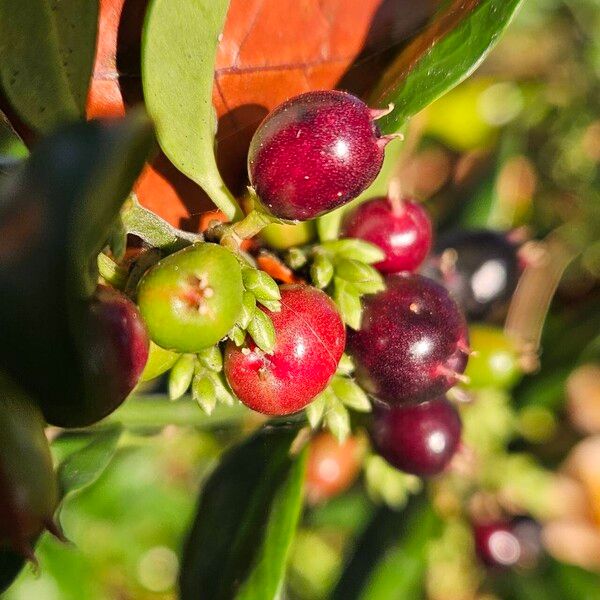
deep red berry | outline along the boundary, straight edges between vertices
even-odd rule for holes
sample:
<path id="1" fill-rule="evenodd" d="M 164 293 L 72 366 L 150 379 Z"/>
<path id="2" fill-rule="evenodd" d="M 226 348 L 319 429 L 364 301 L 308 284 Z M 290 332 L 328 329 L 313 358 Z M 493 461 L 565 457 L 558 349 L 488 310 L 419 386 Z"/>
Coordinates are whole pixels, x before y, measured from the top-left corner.
<path id="1" fill-rule="evenodd" d="M 426 402 L 392 407 L 379 407 L 375 412 L 372 428 L 372 437 L 375 450 L 380 454 L 393 466 L 403 471 L 422 477 L 435 475 L 443 471 L 452 458 L 459 444 L 461 432 L 461 420 L 455 408 L 444 397 Z"/>
<path id="2" fill-rule="evenodd" d="M 321 432 L 310 441 L 305 484 L 307 497 L 311 503 L 321 502 L 339 494 L 351 486 L 360 471 L 365 445 L 362 438 L 350 436 L 342 444 L 329 432 Z"/>
<path id="3" fill-rule="evenodd" d="M 385 259 L 374 265 L 382 273 L 394 273 L 402 271 L 413 271 L 418 268 L 427 255 L 431 247 L 432 233 L 431 222 L 426 212 L 420 204 L 407 200 L 395 202 L 385 197 L 379 197 L 363 203 L 346 216 L 343 226 L 343 235 L 347 237 L 358 238 L 379 246 L 385 254 Z"/>
<path id="4" fill-rule="evenodd" d="M 279 106 L 268 115 L 256 131 L 249 148 L 248 163 L 250 181 L 261 201 L 276 217 L 292 220 L 305 220 L 314 218 L 344 204 L 357 196 L 375 179 L 382 165 L 385 145 L 389 139 L 381 136 L 373 120 L 373 113 L 363 102 L 350 94 L 338 91 L 313 91 L 294 97 Z"/>
<path id="5" fill-rule="evenodd" d="M 474 529 L 474 534 L 476 551 L 479 558 L 485 565 L 492 567 L 510 567 L 516 565 L 519 561 L 521 557 L 521 546 L 518 538 L 515 534 L 510 523 L 503 521 L 495 521 L 497 522 L 475 524 Z"/>
<path id="6" fill-rule="evenodd" d="M 437 283 L 420 275 L 399 274 L 386 277 L 386 290 L 365 298 L 361 329 L 349 332 L 348 348 L 355 360 L 357 368 L 356 375 L 363 387 L 370 393 L 381 400 L 392 405 L 407 402 L 424 401 L 441 395 L 458 382 L 466 366 L 468 354 L 468 333 L 466 323 L 458 308 L 445 289 Z"/>
<path id="7" fill-rule="evenodd" d="M 502 233 L 490 230 L 457 231 L 440 239 L 436 245 L 435 254 L 427 266 L 427 274 L 441 280 L 470 320 L 481 320 L 498 313 L 502 313 L 515 290 L 520 272 L 517 249 Z"/>
<path id="8" fill-rule="evenodd" d="M 271 312 L 264 308 L 259 308 L 271 317 L 275 330 L 275 347 L 272 354 L 265 354 L 248 337 L 246 345 L 239 348 L 231 341 L 226 346 L 224 368 L 227 379 L 237 397 L 246 405 L 259 412 L 272 415 L 285 415 L 301 410 L 324 389 L 335 372 L 345 346 L 345 331 L 343 323 L 332 300 L 323 292 L 309 286 L 299 285 L 281 286 L 281 312 Z"/>

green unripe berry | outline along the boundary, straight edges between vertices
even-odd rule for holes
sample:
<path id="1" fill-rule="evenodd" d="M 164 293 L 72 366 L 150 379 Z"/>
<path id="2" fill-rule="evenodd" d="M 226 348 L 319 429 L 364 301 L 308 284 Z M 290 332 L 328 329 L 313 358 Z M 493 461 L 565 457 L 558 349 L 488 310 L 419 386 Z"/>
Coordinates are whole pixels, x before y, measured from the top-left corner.
<path id="1" fill-rule="evenodd" d="M 522 374 L 518 361 L 519 356 L 513 342 L 504 333 L 500 328 L 479 324 L 470 326 L 470 342 L 473 353 L 469 359 L 465 373 L 470 379 L 469 387 L 477 389 L 478 388 L 492 387 L 500 389 L 510 389 L 518 382 Z"/>
<path id="2" fill-rule="evenodd" d="M 201 243 L 186 248 L 161 260 L 144 275 L 138 287 L 138 305 L 151 339 L 163 348 L 179 352 L 196 353 L 215 344 L 224 337 L 233 326 L 241 310 L 243 286 L 239 263 L 230 251 L 216 244 Z"/>

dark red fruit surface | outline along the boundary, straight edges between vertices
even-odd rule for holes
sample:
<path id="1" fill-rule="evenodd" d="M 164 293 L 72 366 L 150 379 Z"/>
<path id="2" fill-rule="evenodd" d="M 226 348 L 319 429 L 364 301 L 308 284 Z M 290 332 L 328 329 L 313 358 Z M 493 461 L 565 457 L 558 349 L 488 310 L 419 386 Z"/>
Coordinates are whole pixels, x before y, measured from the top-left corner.
<path id="1" fill-rule="evenodd" d="M 330 432 L 321 432 L 310 441 L 305 485 L 307 496 L 311 503 L 317 503 L 333 497 L 341 493 L 351 486 L 360 471 L 365 448 L 362 437 L 350 436 L 341 444 Z"/>
<path id="2" fill-rule="evenodd" d="M 309 286 L 299 285 L 281 286 L 281 311 L 276 313 L 260 307 L 272 319 L 276 335 L 275 347 L 272 354 L 266 354 L 259 349 L 248 336 L 245 346 L 239 348 L 231 341 L 226 346 L 224 368 L 226 376 L 234 392 L 241 401 L 252 409 L 265 414 L 284 415 L 299 411 L 324 389 L 335 372 L 345 346 L 345 331 L 343 323 L 332 300 L 323 292 Z"/>
<path id="3" fill-rule="evenodd" d="M 362 386 L 375 397 L 392 405 L 408 402 L 424 401 L 441 395 L 457 383 L 466 366 L 468 354 L 468 333 L 466 323 L 457 306 L 442 286 L 421 275 L 397 274 L 386 277 L 386 290 L 365 298 L 361 330 L 348 332 L 348 348 L 355 360 L 357 368 L 356 375 Z"/>
<path id="4" fill-rule="evenodd" d="M 382 165 L 387 138 L 381 137 L 368 107 L 356 97 L 340 91 L 316 91 L 297 96 L 280 105 L 265 118 L 253 137 L 248 154 L 248 165 L 250 180 L 263 204 L 277 217 L 292 220 L 305 220 L 314 218 L 344 204 L 358 195 L 375 179 Z"/>
<path id="5" fill-rule="evenodd" d="M 444 397 L 419 404 L 410 404 L 393 407 L 379 407 L 375 413 L 372 428 L 372 437 L 375 450 L 397 469 L 422 477 L 439 474 L 448 465 L 459 445 L 461 432 L 461 420 L 455 408 Z"/>
<path id="6" fill-rule="evenodd" d="M 107 287 L 99 287 L 90 305 L 87 324 L 88 332 L 87 341 L 89 346 L 84 349 L 84 357 L 89 374 L 89 387 L 101 401 L 95 405 L 106 416 L 122 403 L 136 385 L 147 361 L 149 349 L 149 342 L 147 332 L 136 306 L 131 300 L 122 294 Z M 99 415 L 95 415 L 93 419 L 98 420 Z"/>
<path id="7" fill-rule="evenodd" d="M 516 287 L 520 271 L 516 247 L 500 232 L 489 230 L 456 231 L 443 237 L 436 244 L 435 255 L 428 263 L 428 273 L 441 280 L 470 320 L 482 320 L 503 312 Z"/>
<path id="8" fill-rule="evenodd" d="M 510 567 L 516 565 L 519 561 L 521 557 L 521 546 L 518 537 L 516 536 L 510 523 L 503 521 L 495 521 L 497 522 L 475 524 L 474 529 L 474 534 L 476 550 L 479 559 L 486 565 L 492 567 Z"/>
<path id="9" fill-rule="evenodd" d="M 385 254 L 385 259 L 374 265 L 382 273 L 394 273 L 404 271 L 413 271 L 419 267 L 430 250 L 432 238 L 432 229 L 430 220 L 426 212 L 420 204 L 407 200 L 396 203 L 385 197 L 379 197 L 363 203 L 346 216 L 343 226 L 343 235 L 347 237 L 358 238 L 379 246 Z"/>

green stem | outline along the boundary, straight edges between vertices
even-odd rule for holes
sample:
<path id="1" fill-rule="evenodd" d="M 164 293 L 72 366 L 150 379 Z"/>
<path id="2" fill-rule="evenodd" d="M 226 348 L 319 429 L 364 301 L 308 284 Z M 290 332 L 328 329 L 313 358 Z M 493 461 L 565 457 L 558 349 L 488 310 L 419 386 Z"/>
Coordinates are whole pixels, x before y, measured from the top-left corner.
<path id="1" fill-rule="evenodd" d="M 207 181 L 203 180 L 198 182 L 204 190 L 210 197 L 213 203 L 232 221 L 238 220 L 243 218 L 243 213 L 237 201 L 225 185 L 224 183 L 219 184 L 212 181 Z"/>
<path id="2" fill-rule="evenodd" d="M 166 395 L 160 394 L 134 394 L 102 423 L 119 422 L 129 428 L 159 428 L 167 425 L 190 426 L 210 429 L 213 428 L 240 424 L 249 414 L 248 409 L 240 403 L 232 406 L 218 405 L 210 416 L 204 413 L 198 405 L 190 396 L 186 396 L 176 401 L 170 401 Z"/>
<path id="3" fill-rule="evenodd" d="M 158 248 L 171 249 L 175 247 L 183 247 L 203 240 L 202 234 L 189 233 L 176 228 L 154 213 L 140 205 L 133 193 L 123 207 L 121 213 L 121 218 L 126 231 L 139 237 L 152 246 Z"/>
<path id="4" fill-rule="evenodd" d="M 98 270 L 101 277 L 114 288 L 121 290 L 125 287 L 128 275 L 127 270 L 119 265 L 104 253 L 100 253 L 97 258 Z"/>

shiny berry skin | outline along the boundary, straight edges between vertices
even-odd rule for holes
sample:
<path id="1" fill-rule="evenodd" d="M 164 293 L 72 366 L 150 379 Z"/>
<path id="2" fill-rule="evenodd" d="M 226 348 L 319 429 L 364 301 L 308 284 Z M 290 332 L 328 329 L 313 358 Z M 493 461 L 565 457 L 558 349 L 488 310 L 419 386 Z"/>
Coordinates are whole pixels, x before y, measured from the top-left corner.
<path id="1" fill-rule="evenodd" d="M 286 415 L 299 411 L 314 399 L 327 385 L 335 372 L 345 346 L 345 328 L 334 303 L 324 292 L 306 285 L 287 285 L 281 287 L 281 311 L 276 313 L 260 307 L 272 320 L 275 330 L 275 346 L 272 354 L 264 354 L 248 336 L 245 346 L 239 348 L 232 342 L 228 342 L 225 352 L 224 371 L 232 390 L 241 401 L 255 411 L 271 415 Z"/>
<path id="2" fill-rule="evenodd" d="M 323 502 L 341 493 L 350 487 L 359 474 L 365 450 L 365 445 L 360 437 L 350 436 L 341 444 L 330 432 L 321 432 L 310 441 L 305 484 L 306 494 L 311 503 Z"/>
<path id="3" fill-rule="evenodd" d="M 516 247 L 508 241 L 502 233 L 490 230 L 476 230 L 472 231 L 458 231 L 439 239 L 435 249 L 435 257 L 431 263 L 438 262 L 433 268 L 451 294 L 470 320 L 482 320 L 502 313 L 515 290 L 520 272 Z"/>
<path id="4" fill-rule="evenodd" d="M 137 302 L 152 341 L 163 348 L 179 352 L 195 353 L 220 341 L 233 326 L 241 310 L 243 288 L 240 264 L 230 251 L 216 244 L 202 243 L 190 246 L 163 259 L 146 272 L 139 284 Z"/>
<path id="5" fill-rule="evenodd" d="M 417 404 L 409 404 L 392 407 L 378 407 L 374 415 L 371 433 L 375 451 L 385 458 L 391 465 L 405 472 L 422 477 L 428 477 L 438 474 L 444 470 L 451 460 L 459 445 L 462 427 L 460 418 L 455 408 L 444 397 Z"/>
<path id="6" fill-rule="evenodd" d="M 488 523 L 479 523 L 474 526 L 474 535 L 476 551 L 477 555 L 482 562 L 489 567 L 504 568 L 515 566 L 519 561 L 521 557 L 521 545 L 510 523 L 505 521 L 496 521 Z"/>
<path id="7" fill-rule="evenodd" d="M 384 196 L 364 202 L 346 216 L 342 229 L 344 237 L 357 238 L 367 241 L 381 248 L 385 254 L 385 259 L 374 266 L 383 273 L 394 273 L 404 271 L 413 271 L 419 267 L 430 250 L 432 238 L 432 229 L 430 220 L 426 212 L 420 204 L 409 200 L 394 202 Z"/>
<path id="8" fill-rule="evenodd" d="M 470 345 L 472 352 L 465 373 L 469 380 L 468 387 L 476 389 L 488 387 L 499 389 L 510 389 L 518 382 L 522 374 L 522 370 L 519 366 L 519 357 L 514 343 L 504 333 L 502 329 L 494 326 L 482 324 L 473 324 L 469 329 Z"/>
<path id="9" fill-rule="evenodd" d="M 250 144 L 248 159 L 248 166 L 250 181 L 262 203 L 276 217 L 291 220 L 308 220 L 333 210 L 359 195 L 375 179 L 382 165 L 385 145 L 389 139 L 381 136 L 369 108 L 357 98 L 347 93 L 338 91 L 313 91 L 292 98 L 274 109 L 259 126 Z"/>
<path id="10" fill-rule="evenodd" d="M 387 289 L 377 294 L 365 297 L 361 329 L 348 333 L 348 349 L 355 361 L 357 378 L 365 390 L 383 402 L 393 405 L 409 402 L 424 401 L 441 395 L 457 383 L 466 366 L 468 354 L 468 335 L 466 323 L 457 306 L 442 286 L 423 276 L 411 274 L 395 274 L 385 278 Z"/>

